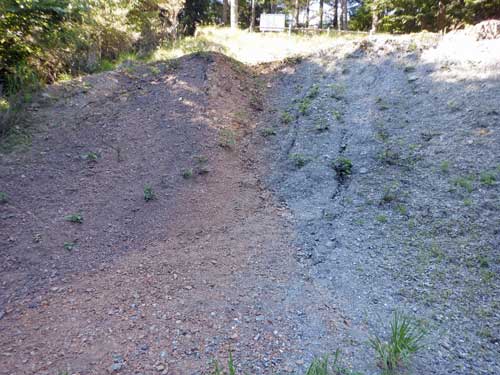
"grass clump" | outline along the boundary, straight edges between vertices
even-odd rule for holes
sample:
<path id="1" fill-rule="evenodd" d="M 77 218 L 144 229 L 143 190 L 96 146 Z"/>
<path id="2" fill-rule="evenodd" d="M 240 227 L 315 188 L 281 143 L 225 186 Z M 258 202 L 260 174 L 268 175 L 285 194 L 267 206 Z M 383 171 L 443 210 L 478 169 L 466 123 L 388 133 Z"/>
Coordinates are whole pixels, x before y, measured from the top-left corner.
<path id="1" fill-rule="evenodd" d="M 96 163 L 100 157 L 101 156 L 97 153 L 91 151 L 86 153 L 81 156 L 83 160 L 85 160 L 90 163 Z"/>
<path id="2" fill-rule="evenodd" d="M 292 122 L 293 121 L 293 117 L 289 112 L 285 111 L 283 111 L 280 118 L 282 123 L 284 124 L 288 124 Z"/>
<path id="3" fill-rule="evenodd" d="M 496 178 L 495 174 L 490 172 L 483 172 L 480 176 L 480 181 L 482 185 L 489 186 L 494 185 Z"/>
<path id="4" fill-rule="evenodd" d="M 4 204 L 8 202 L 8 195 L 4 192 L 0 192 L 0 204 Z"/>
<path id="5" fill-rule="evenodd" d="M 341 157 L 342 158 L 338 158 L 332 163 L 332 167 L 335 171 L 338 179 L 342 181 L 343 180 L 352 174 L 352 162 L 351 160 L 347 158 Z"/>
<path id="6" fill-rule="evenodd" d="M 386 215 L 381 214 L 376 216 L 376 221 L 383 224 L 383 223 L 387 223 L 388 221 L 388 219 Z"/>
<path id="7" fill-rule="evenodd" d="M 218 362 L 219 361 L 214 361 L 214 368 L 211 374 L 214 375 L 236 375 L 236 369 L 231 352 L 229 352 L 229 358 L 227 364 L 227 372 L 222 366 L 221 368 Z"/>
<path id="8" fill-rule="evenodd" d="M 311 100 L 307 97 L 306 97 L 299 102 L 298 108 L 298 112 L 302 115 L 306 115 L 309 111 L 311 103 Z"/>
<path id="9" fill-rule="evenodd" d="M 313 84 L 306 95 L 306 98 L 310 99 L 314 99 L 319 96 L 320 89 L 318 84 Z"/>
<path id="10" fill-rule="evenodd" d="M 304 154 L 299 153 L 295 153 L 290 155 L 290 159 L 292 160 L 294 164 L 297 168 L 301 168 L 305 166 L 309 161 L 309 157 L 308 159 Z"/>
<path id="11" fill-rule="evenodd" d="M 228 129 L 221 129 L 219 132 L 219 138 L 218 143 L 220 147 L 227 148 L 229 149 L 234 147 L 236 144 L 236 138 L 235 134 L 232 130 Z"/>
<path id="12" fill-rule="evenodd" d="M 187 168 L 183 170 L 181 174 L 184 179 L 190 179 L 193 175 L 193 169 L 191 168 Z"/>
<path id="13" fill-rule="evenodd" d="M 370 345 L 375 350 L 380 367 L 388 373 L 392 373 L 410 361 L 412 355 L 422 349 L 422 343 L 425 333 L 414 321 L 407 316 L 399 312 L 395 312 L 390 325 L 390 336 L 387 342 L 376 335 L 370 338 Z"/>
<path id="14" fill-rule="evenodd" d="M 469 176 L 465 177 L 459 177 L 457 178 L 453 181 L 454 185 L 458 186 L 464 189 L 469 193 L 471 193 L 474 189 L 474 180 L 473 176 Z"/>
<path id="15" fill-rule="evenodd" d="M 74 223 L 82 224 L 83 222 L 83 216 L 80 214 L 70 214 L 72 215 L 67 215 L 65 218 L 65 220 L 69 222 Z"/>
<path id="16" fill-rule="evenodd" d="M 64 249 L 68 251 L 72 251 L 76 246 L 76 242 L 72 241 L 73 242 L 64 242 L 64 246 L 63 244 Z"/>
<path id="17" fill-rule="evenodd" d="M 264 128 L 261 132 L 261 133 L 263 137 L 267 137 L 276 135 L 276 131 L 272 128 Z"/>
<path id="18" fill-rule="evenodd" d="M 143 197 L 146 202 L 152 201 L 152 200 L 156 199 L 156 196 L 154 191 L 151 185 L 147 184 L 146 184 L 143 190 Z"/>

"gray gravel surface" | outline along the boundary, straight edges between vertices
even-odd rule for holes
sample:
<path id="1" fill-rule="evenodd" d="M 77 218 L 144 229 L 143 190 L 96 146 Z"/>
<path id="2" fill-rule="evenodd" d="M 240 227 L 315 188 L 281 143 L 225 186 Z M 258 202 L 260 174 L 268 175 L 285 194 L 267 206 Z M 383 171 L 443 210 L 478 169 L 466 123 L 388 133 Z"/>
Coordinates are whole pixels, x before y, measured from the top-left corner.
<path id="1" fill-rule="evenodd" d="M 341 349 L 347 365 L 365 374 L 379 374 L 375 354 L 366 342 L 374 334 L 385 335 L 393 311 L 402 311 L 414 317 L 426 330 L 425 348 L 417 354 L 407 372 L 417 374 L 500 374 L 500 302 L 499 295 L 500 243 L 500 65 L 478 61 L 454 61 L 440 54 L 439 45 L 417 44 L 408 39 L 355 42 L 350 48 L 325 52 L 284 68 L 274 79 L 270 115 L 263 121 L 278 134 L 266 138 L 268 159 L 272 161 L 267 183 L 291 210 L 297 234 L 298 257 L 307 270 L 308 278 L 315 286 L 317 306 L 304 316 L 302 330 L 297 336 L 297 346 L 305 348 L 305 358 Z M 331 165 L 340 157 L 352 161 L 352 175 L 343 178 L 338 177 Z M 346 320 L 332 329 L 321 319 L 329 312 L 319 312 L 326 305 Z"/>

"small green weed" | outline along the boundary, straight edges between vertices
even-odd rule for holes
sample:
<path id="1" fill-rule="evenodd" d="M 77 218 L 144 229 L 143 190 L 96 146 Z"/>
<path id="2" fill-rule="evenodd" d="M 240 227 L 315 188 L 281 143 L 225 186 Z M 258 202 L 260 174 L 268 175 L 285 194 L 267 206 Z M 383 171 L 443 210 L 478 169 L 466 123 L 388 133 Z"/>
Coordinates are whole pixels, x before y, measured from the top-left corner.
<path id="1" fill-rule="evenodd" d="M 342 121 L 343 119 L 342 113 L 341 112 L 337 110 L 333 110 L 332 113 L 332 114 L 337 121 Z"/>
<path id="2" fill-rule="evenodd" d="M 235 134 L 232 130 L 228 129 L 221 129 L 219 132 L 219 138 L 218 143 L 220 147 L 227 148 L 229 149 L 234 147 L 236 144 L 236 138 Z"/>
<path id="3" fill-rule="evenodd" d="M 337 99 L 335 100 L 340 100 L 344 97 L 345 91 L 345 86 L 341 84 L 331 84 L 328 86 L 331 90 L 330 95 L 331 98 Z"/>
<path id="4" fill-rule="evenodd" d="M 306 98 L 310 99 L 314 99 L 315 98 L 319 95 L 320 89 L 319 85 L 317 84 L 313 84 L 309 90 L 306 96 Z"/>
<path id="5" fill-rule="evenodd" d="M 480 181 L 482 185 L 489 186 L 494 185 L 494 184 L 496 180 L 496 176 L 494 173 L 488 172 L 482 172 L 480 176 Z"/>
<path id="6" fill-rule="evenodd" d="M 295 153 L 290 155 L 290 159 L 292 160 L 294 164 L 297 168 L 301 168 L 305 166 L 309 161 L 309 158 L 307 157 L 303 154 L 297 153 Z"/>
<path id="7" fill-rule="evenodd" d="M 72 241 L 73 242 L 64 242 L 64 246 L 63 244 L 64 249 L 69 250 L 67 251 L 72 251 L 76 246 L 77 245 L 76 242 Z"/>
<path id="8" fill-rule="evenodd" d="M 447 161 L 443 161 L 440 165 L 441 172 L 446 173 L 450 172 L 449 171 L 449 162 Z"/>
<path id="9" fill-rule="evenodd" d="M 227 371 L 226 373 L 225 369 L 220 367 L 218 361 L 214 361 L 214 368 L 212 372 L 212 375 L 236 375 L 236 369 L 231 352 L 229 352 L 229 358 L 227 364 Z"/>
<path id="10" fill-rule="evenodd" d="M 69 222 L 81 224 L 83 223 L 83 216 L 80 214 L 72 214 L 65 217 L 65 220 Z"/>
<path id="11" fill-rule="evenodd" d="M 460 187 L 464 189 L 469 193 L 471 193 L 474 189 L 474 177 L 472 176 L 467 176 L 465 177 L 459 177 L 453 180 L 453 184 Z"/>
<path id="12" fill-rule="evenodd" d="M 397 210 L 402 216 L 406 216 L 408 214 L 408 210 L 406 206 L 403 204 L 397 204 L 396 207 Z"/>
<path id="13" fill-rule="evenodd" d="M 343 157 L 339 157 L 341 158 L 337 158 L 332 164 L 332 167 L 335 171 L 338 179 L 341 181 L 343 180 L 352 174 L 352 162 L 350 159 Z"/>
<path id="14" fill-rule="evenodd" d="M 151 185 L 147 184 L 146 184 L 143 190 L 143 196 L 145 201 L 148 202 L 153 200 L 156 199 L 156 196 L 154 191 Z"/>
<path id="15" fill-rule="evenodd" d="M 371 347 L 375 350 L 380 367 L 389 372 L 393 372 L 410 360 L 412 355 L 423 348 L 422 343 L 425 333 L 421 327 L 416 324 L 413 320 L 399 312 L 395 312 L 393 316 L 390 326 L 391 333 L 388 341 L 384 341 L 377 335 L 370 338 Z"/>
<path id="16" fill-rule="evenodd" d="M 319 132 L 323 132 L 329 130 L 329 125 L 327 121 L 323 119 L 324 120 L 321 120 L 316 123 L 315 130 Z"/>
<path id="17" fill-rule="evenodd" d="M 98 153 L 94 152 L 91 151 L 86 153 L 81 156 L 83 160 L 85 160 L 90 163 L 96 163 L 100 157 L 100 156 Z"/>
<path id="18" fill-rule="evenodd" d="M 272 128 L 264 128 L 261 132 L 261 133 L 263 137 L 267 137 L 276 135 L 276 131 Z"/>
<path id="19" fill-rule="evenodd" d="M 190 179 L 193 175 L 193 169 L 191 168 L 185 168 L 187 169 L 183 169 L 181 174 L 184 179 Z"/>
<path id="20" fill-rule="evenodd" d="M 0 192 L 0 204 L 4 204 L 8 202 L 8 195 L 4 192 Z"/>
<path id="21" fill-rule="evenodd" d="M 298 110 L 300 114 L 305 115 L 309 112 L 310 104 L 311 106 L 311 101 L 310 99 L 306 97 L 300 101 L 298 106 Z"/>
<path id="22" fill-rule="evenodd" d="M 388 219 L 386 215 L 380 214 L 381 215 L 377 215 L 376 218 L 377 222 L 382 223 L 387 223 L 388 221 Z"/>
<path id="23" fill-rule="evenodd" d="M 283 111 L 280 118 L 282 123 L 284 124 L 288 124 L 292 122 L 293 121 L 293 117 L 289 112 L 285 111 Z"/>

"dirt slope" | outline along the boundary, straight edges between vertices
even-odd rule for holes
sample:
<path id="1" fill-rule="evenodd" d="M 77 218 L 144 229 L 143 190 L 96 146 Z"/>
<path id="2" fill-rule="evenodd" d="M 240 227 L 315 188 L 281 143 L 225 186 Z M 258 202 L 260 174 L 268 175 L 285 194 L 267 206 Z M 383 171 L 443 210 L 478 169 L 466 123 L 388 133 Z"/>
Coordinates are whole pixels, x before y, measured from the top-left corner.
<path id="1" fill-rule="evenodd" d="M 266 120 L 278 129 L 269 154 L 275 156 L 268 183 L 291 209 L 296 223 L 298 255 L 307 266 L 315 286 L 326 291 L 324 299 L 335 303 L 340 312 L 350 320 L 350 326 L 329 337 L 321 336 L 318 347 L 342 349 L 357 370 L 370 374 L 378 373 L 373 351 L 367 345 L 368 338 L 375 333 L 384 334 L 393 311 L 401 310 L 415 316 L 428 331 L 425 346 L 410 371 L 417 374 L 496 374 L 500 372 L 499 340 L 500 202 L 500 134 L 499 130 L 500 62 L 496 41 L 467 44 L 455 43 L 455 47 L 476 51 L 476 56 L 452 54 L 451 41 L 435 46 L 419 45 L 407 37 L 393 40 L 377 39 L 353 44 L 351 48 L 324 53 L 282 70 L 275 80 L 274 106 L 280 109 Z M 338 158 L 348 158 L 352 163 L 352 175 L 339 178 L 332 166 Z"/>
<path id="2" fill-rule="evenodd" d="M 231 349 L 240 366 L 253 373 L 267 373 L 273 368 L 291 366 L 282 353 L 291 351 L 291 334 L 296 324 L 294 302 L 283 304 L 292 284 L 295 290 L 308 289 L 302 282 L 288 239 L 293 236 L 287 226 L 286 211 L 280 208 L 261 185 L 252 148 L 244 136 L 252 133 L 253 119 L 262 106 L 253 76 L 240 65 L 219 55 L 185 57 L 175 65 L 139 66 L 86 78 L 83 83 L 72 83 L 49 89 L 51 99 L 32 113 L 36 129 L 31 150 L 2 156 L 2 191 L 8 192 L 9 203 L 2 205 L 1 300 L 2 318 L 0 322 L 1 374 L 102 374 L 108 371 L 126 374 L 151 373 L 184 374 L 206 372 L 214 358 L 224 359 Z M 142 197 L 145 183 L 152 185 L 157 199 L 146 203 Z M 83 223 L 68 223 L 64 218 L 71 213 L 82 213 Z M 99 154 L 96 161 L 81 159 L 87 151 Z M 72 250 L 63 248 L 66 241 L 76 243 Z"/>

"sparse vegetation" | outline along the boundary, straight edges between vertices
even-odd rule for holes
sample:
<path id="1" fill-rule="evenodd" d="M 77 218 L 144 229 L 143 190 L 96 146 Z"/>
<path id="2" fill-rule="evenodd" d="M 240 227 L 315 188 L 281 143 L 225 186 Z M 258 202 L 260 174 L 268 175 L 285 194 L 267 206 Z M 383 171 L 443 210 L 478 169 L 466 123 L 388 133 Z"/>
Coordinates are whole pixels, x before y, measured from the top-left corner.
<path id="1" fill-rule="evenodd" d="M 379 365 L 384 370 L 392 373 L 410 361 L 412 355 L 422 349 L 422 343 L 425 333 L 422 328 L 417 325 L 412 319 L 400 312 L 394 312 L 390 327 L 390 336 L 387 341 L 376 335 L 370 338 L 370 344 L 376 353 Z"/>
<path id="2" fill-rule="evenodd" d="M 219 132 L 219 138 L 218 142 L 219 146 L 225 148 L 230 149 L 236 146 L 236 138 L 235 134 L 232 130 L 228 129 L 221 129 Z"/>
<path id="3" fill-rule="evenodd" d="M 144 186 L 143 193 L 143 197 L 146 202 L 152 201 L 152 200 L 156 199 L 156 196 L 154 191 L 151 185 L 147 184 Z"/>
<path id="4" fill-rule="evenodd" d="M 494 173 L 490 172 L 482 172 L 480 176 L 480 181 L 482 185 L 486 186 L 490 186 L 494 185 L 496 180 L 496 176 Z"/>
<path id="5" fill-rule="evenodd" d="M 72 215 L 67 215 L 65 218 L 66 221 L 74 223 L 82 224 L 83 222 L 83 216 L 80 214 L 70 214 Z"/>
<path id="6" fill-rule="evenodd" d="M 343 180 L 352 174 L 352 161 L 349 159 L 344 157 L 340 157 L 333 161 L 332 166 L 336 173 L 338 179 L 341 181 Z"/>
<path id="7" fill-rule="evenodd" d="M 8 202 L 8 195 L 4 192 L 0 192 L 0 204 L 4 204 Z"/>
<path id="8" fill-rule="evenodd" d="M 310 159 L 303 154 L 299 153 L 294 153 L 290 155 L 290 159 L 292 160 L 294 164 L 297 168 L 301 168 L 305 166 L 309 161 L 309 160 Z"/>
<path id="9" fill-rule="evenodd" d="M 276 131 L 272 128 L 264 128 L 261 133 L 263 135 L 261 136 L 267 137 L 276 135 Z"/>
<path id="10" fill-rule="evenodd" d="M 377 215 L 375 219 L 376 219 L 377 222 L 382 223 L 387 223 L 388 221 L 388 219 L 386 215 L 380 214 L 378 215 Z"/>
<path id="11" fill-rule="evenodd" d="M 288 124 L 292 122 L 293 120 L 293 116 L 287 111 L 283 111 L 281 115 L 281 122 L 284 124 Z"/>
<path id="12" fill-rule="evenodd" d="M 181 174 L 184 179 L 190 179 L 193 175 L 193 169 L 191 168 L 185 168 L 187 169 L 183 169 Z"/>
<path id="13" fill-rule="evenodd" d="M 67 251 L 72 251 L 76 246 L 77 245 L 75 241 L 70 241 L 72 242 L 64 242 L 64 246 L 63 244 L 64 249 L 69 250 Z"/>
<path id="14" fill-rule="evenodd" d="M 82 159 L 85 160 L 90 163 L 96 163 L 100 157 L 100 156 L 98 153 L 90 151 L 82 155 Z"/>
<path id="15" fill-rule="evenodd" d="M 310 99 L 306 97 L 299 102 L 298 107 L 298 111 L 301 115 L 305 115 L 309 112 L 310 104 L 311 106 L 311 101 Z"/>

